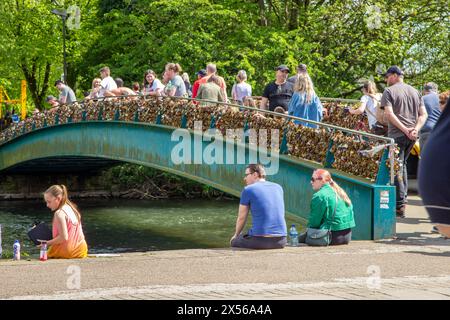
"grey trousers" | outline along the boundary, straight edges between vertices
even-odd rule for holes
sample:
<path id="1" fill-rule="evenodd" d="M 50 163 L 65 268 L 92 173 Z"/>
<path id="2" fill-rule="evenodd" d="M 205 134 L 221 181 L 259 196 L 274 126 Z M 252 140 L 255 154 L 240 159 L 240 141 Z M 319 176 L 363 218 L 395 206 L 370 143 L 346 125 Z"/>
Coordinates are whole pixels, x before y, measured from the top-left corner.
<path id="1" fill-rule="evenodd" d="M 287 243 L 286 236 L 278 237 L 265 237 L 245 235 L 241 235 L 233 240 L 231 244 L 232 247 L 244 248 L 255 249 L 279 249 L 284 248 Z"/>

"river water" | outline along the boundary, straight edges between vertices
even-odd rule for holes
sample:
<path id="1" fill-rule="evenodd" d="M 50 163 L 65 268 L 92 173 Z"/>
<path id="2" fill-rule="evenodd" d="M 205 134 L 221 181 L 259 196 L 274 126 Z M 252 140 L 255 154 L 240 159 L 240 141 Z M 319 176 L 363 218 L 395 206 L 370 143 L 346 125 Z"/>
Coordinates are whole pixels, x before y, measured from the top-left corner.
<path id="1" fill-rule="evenodd" d="M 82 224 L 89 249 L 89 253 L 118 253 L 123 252 L 202 248 L 220 248 L 229 246 L 229 240 L 234 232 L 237 213 L 239 204 L 238 200 L 161 200 L 155 201 L 133 200 L 102 200 L 76 200 L 82 215 Z M 36 221 L 45 221 L 50 227 L 53 215 L 43 201 L 1 201 L 0 206 L 0 223 L 2 227 L 2 245 L 3 251 L 11 251 L 14 240 L 18 239 L 21 243 L 23 251 L 33 256 L 38 255 L 38 251 L 26 234 L 29 227 Z M 300 225 L 299 219 L 294 216 L 285 216 L 288 226 L 293 223 Z M 248 220 L 246 230 L 250 225 L 251 219 Z"/>

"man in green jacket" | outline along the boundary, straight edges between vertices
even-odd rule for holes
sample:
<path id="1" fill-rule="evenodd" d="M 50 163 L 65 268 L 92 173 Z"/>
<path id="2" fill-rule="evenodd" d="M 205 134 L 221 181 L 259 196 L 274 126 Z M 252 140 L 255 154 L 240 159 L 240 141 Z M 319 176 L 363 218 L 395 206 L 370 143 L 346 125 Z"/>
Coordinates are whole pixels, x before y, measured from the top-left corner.
<path id="1" fill-rule="evenodd" d="M 205 84 L 201 84 L 199 89 L 198 92 L 197 97 L 198 99 L 209 100 L 214 101 L 225 102 L 225 99 L 222 91 L 219 85 L 219 79 L 215 75 L 211 75 Z M 204 106 L 208 105 L 213 103 L 202 102 L 203 107 Z"/>

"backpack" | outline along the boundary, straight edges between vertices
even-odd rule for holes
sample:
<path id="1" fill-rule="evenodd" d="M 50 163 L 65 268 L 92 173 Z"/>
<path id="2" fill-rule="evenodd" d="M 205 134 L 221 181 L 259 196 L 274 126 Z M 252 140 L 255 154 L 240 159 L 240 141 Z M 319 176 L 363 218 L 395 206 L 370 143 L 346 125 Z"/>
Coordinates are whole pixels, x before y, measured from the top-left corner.
<path id="1" fill-rule="evenodd" d="M 374 102 L 375 106 L 376 113 L 375 117 L 376 117 L 378 123 L 384 126 L 388 126 L 389 121 L 387 120 L 385 112 L 384 107 L 381 106 L 381 100 L 380 100 L 377 98 L 372 98 Z"/>

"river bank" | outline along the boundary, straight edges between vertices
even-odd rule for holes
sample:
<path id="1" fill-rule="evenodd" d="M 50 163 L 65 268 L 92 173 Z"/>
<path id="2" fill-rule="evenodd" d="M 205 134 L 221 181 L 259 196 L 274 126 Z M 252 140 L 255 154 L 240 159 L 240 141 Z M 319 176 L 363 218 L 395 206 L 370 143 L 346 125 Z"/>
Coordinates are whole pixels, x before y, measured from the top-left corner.
<path id="1" fill-rule="evenodd" d="M 35 175 L 0 175 L 0 200 L 19 200 L 42 199 L 43 193 L 48 187 L 54 184 L 63 184 L 67 186 L 71 199 L 91 199 L 96 198 L 103 199 L 108 198 L 154 200 L 169 199 L 237 199 L 209 186 L 171 174 L 143 166 L 130 164 L 123 164 L 95 172 L 82 172 L 63 175 L 50 173 Z"/>

